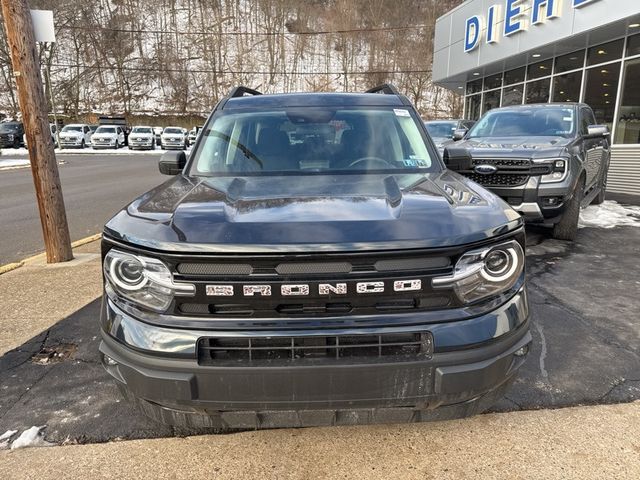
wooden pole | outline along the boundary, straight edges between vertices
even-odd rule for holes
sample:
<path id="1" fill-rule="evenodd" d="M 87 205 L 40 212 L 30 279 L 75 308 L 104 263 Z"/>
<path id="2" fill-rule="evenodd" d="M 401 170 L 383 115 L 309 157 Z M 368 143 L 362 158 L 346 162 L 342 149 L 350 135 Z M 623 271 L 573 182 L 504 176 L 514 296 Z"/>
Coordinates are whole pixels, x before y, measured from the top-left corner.
<path id="1" fill-rule="evenodd" d="M 67 261 L 73 258 L 68 226 L 58 170 L 48 122 L 48 112 L 41 80 L 40 68 L 30 11 L 26 0 L 0 0 L 7 37 L 27 141 L 38 206 L 40 215 L 48 264 Z"/>

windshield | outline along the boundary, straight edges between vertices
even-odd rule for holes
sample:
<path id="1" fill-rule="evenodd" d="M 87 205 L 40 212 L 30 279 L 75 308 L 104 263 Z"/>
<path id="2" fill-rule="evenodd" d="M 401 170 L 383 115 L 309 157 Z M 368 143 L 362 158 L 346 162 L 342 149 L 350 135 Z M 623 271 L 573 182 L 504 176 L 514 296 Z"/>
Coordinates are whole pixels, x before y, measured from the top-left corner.
<path id="1" fill-rule="evenodd" d="M 134 127 L 132 131 L 132 133 L 143 134 L 148 134 L 152 133 L 152 129 L 149 127 Z"/>
<path id="2" fill-rule="evenodd" d="M 182 134 L 183 132 L 184 131 L 180 128 L 176 128 L 168 127 L 166 129 L 165 127 L 164 133 L 177 134 Z"/>
<path id="3" fill-rule="evenodd" d="M 425 122 L 426 129 L 432 137 L 441 137 L 452 138 L 454 131 L 457 127 L 457 122 Z"/>
<path id="4" fill-rule="evenodd" d="M 470 131 L 467 138 L 488 137 L 533 136 L 558 136 L 569 137 L 575 132 L 574 109 L 563 107 L 538 107 L 536 108 L 523 108 L 499 110 L 492 110 L 482 117 Z"/>
<path id="5" fill-rule="evenodd" d="M 99 133 L 112 134 L 116 133 L 116 129 L 113 127 L 98 127 L 95 133 Z"/>
<path id="6" fill-rule="evenodd" d="M 69 126 L 65 126 L 62 130 L 62 132 L 80 132 L 82 131 L 82 127 L 81 126 L 77 126 L 67 125 Z"/>
<path id="7" fill-rule="evenodd" d="M 18 129 L 18 125 L 16 124 L 0 124 L 0 131 L 5 132 L 16 132 Z"/>
<path id="8" fill-rule="evenodd" d="M 191 175 L 275 174 L 273 172 L 308 173 L 392 172 L 396 173 L 426 171 L 434 166 L 417 123 L 408 109 L 376 107 L 361 108 L 301 107 L 285 107 L 278 109 L 247 112 L 243 111 L 227 113 L 217 116 L 201 134 L 201 142 L 192 162 Z"/>

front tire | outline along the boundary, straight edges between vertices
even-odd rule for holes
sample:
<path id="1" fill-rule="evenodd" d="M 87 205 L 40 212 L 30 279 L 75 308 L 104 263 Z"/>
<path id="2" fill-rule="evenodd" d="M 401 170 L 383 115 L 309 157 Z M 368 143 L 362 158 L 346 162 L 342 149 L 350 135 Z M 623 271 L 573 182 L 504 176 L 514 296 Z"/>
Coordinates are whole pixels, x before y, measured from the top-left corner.
<path id="1" fill-rule="evenodd" d="M 558 223 L 553 226 L 552 237 L 559 240 L 574 241 L 577 235 L 579 218 L 581 205 L 584 195 L 584 181 L 580 180 L 567 204 L 567 208 Z"/>
<path id="2" fill-rule="evenodd" d="M 81 149 L 85 149 L 86 145 L 84 140 L 82 140 L 81 143 L 80 147 Z"/>

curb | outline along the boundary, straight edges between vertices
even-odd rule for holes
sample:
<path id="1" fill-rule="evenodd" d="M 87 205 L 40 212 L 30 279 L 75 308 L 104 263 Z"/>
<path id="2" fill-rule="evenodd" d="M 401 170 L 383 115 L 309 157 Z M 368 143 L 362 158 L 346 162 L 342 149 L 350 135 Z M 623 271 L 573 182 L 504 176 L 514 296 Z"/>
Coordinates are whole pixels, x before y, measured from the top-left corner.
<path id="1" fill-rule="evenodd" d="M 0 275 L 9 272 L 18 268 L 26 264 L 31 263 L 38 260 L 46 257 L 46 253 L 43 252 L 26 258 L 19 261 L 3 265 L 0 265 Z M 71 247 L 74 248 L 87 244 L 100 239 L 102 236 L 101 232 L 78 240 L 71 243 Z"/>

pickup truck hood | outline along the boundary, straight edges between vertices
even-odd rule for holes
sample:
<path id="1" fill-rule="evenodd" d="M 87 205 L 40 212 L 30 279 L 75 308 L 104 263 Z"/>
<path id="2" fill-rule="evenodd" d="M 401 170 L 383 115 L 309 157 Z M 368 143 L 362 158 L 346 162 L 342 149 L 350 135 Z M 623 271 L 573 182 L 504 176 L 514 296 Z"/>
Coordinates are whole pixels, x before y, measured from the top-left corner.
<path id="1" fill-rule="evenodd" d="M 524 157 L 528 158 L 535 157 L 540 158 L 560 155 L 573 140 L 557 136 L 545 136 L 543 137 L 497 137 L 475 138 L 449 143 L 444 146 L 450 146 L 458 148 L 464 148 L 469 149 L 473 157 L 492 157 L 505 158 Z"/>
<path id="2" fill-rule="evenodd" d="M 139 138 L 150 139 L 154 137 L 155 136 L 154 134 L 146 133 L 137 133 L 133 132 L 129 134 L 130 139 L 131 138 Z"/>
<path id="3" fill-rule="evenodd" d="M 522 224 L 520 216 L 498 197 L 456 173 L 446 171 L 432 174 L 370 175 L 356 178 L 352 175 L 290 177 L 286 176 L 242 177 L 195 177 L 177 176 L 134 201 L 107 223 L 104 233 L 107 237 L 153 249 L 192 252 L 252 252 L 349 251 L 367 249 L 438 247 L 464 244 L 479 241 L 519 228 Z"/>
<path id="4" fill-rule="evenodd" d="M 117 137 L 117 134 L 113 133 L 109 134 L 110 133 L 95 133 L 92 135 L 92 139 L 100 139 L 104 138 L 108 139 L 112 139 Z"/>

